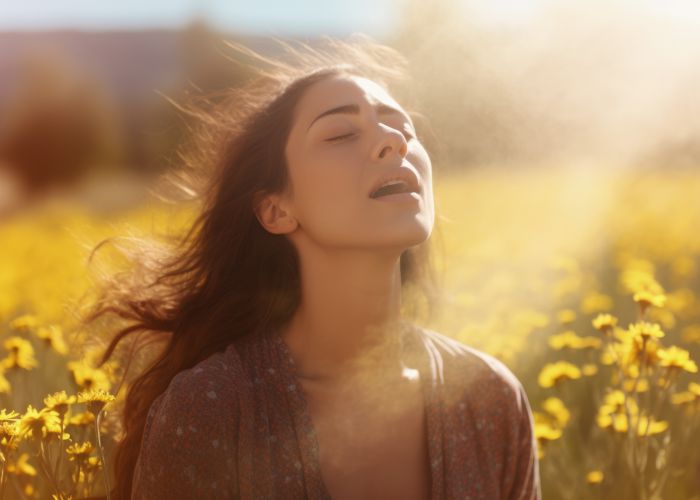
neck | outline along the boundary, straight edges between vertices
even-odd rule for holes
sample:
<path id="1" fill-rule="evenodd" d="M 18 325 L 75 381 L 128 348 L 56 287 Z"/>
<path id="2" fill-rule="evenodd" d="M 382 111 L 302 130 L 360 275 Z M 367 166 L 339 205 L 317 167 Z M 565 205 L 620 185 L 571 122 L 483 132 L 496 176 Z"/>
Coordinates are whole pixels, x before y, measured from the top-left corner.
<path id="1" fill-rule="evenodd" d="M 353 254 L 317 254 L 301 260 L 301 275 L 302 301 L 296 313 L 281 333 L 295 360 L 300 378 L 312 382 L 337 382 L 351 380 L 361 376 L 363 380 L 398 379 L 402 377 L 403 367 L 401 361 L 401 281 L 399 256 L 387 257 L 376 253 L 359 255 Z"/>

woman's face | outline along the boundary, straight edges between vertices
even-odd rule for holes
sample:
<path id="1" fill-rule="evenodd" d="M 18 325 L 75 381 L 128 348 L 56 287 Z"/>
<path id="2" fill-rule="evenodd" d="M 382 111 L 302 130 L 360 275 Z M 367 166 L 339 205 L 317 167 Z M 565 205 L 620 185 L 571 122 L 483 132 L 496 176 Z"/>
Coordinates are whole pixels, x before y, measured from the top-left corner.
<path id="1" fill-rule="evenodd" d="M 285 152 L 292 186 L 287 205 L 299 227 L 289 235 L 293 238 L 309 238 L 319 245 L 340 248 L 386 248 L 401 251 L 425 241 L 430 235 L 434 224 L 434 209 L 431 159 L 418 139 L 410 117 L 383 87 L 368 79 L 352 76 L 336 76 L 316 83 L 309 87 L 297 105 Z M 369 196 L 379 181 L 397 173 L 407 174 L 418 182 L 419 194 L 375 199 Z"/>

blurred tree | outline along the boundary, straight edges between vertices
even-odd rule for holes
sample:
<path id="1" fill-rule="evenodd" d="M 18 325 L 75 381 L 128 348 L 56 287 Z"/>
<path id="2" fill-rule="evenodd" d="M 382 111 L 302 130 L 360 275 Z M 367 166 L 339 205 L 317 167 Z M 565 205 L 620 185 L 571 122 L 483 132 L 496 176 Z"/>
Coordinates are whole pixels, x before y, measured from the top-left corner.
<path id="1" fill-rule="evenodd" d="M 26 193 L 30 195 L 38 194 L 53 186 L 74 182 L 90 169 L 114 167 L 123 161 L 123 139 L 121 133 L 118 113 L 100 83 L 75 66 L 62 54 L 42 48 L 25 59 L 15 89 L 0 123 L 0 165 L 20 180 Z"/>

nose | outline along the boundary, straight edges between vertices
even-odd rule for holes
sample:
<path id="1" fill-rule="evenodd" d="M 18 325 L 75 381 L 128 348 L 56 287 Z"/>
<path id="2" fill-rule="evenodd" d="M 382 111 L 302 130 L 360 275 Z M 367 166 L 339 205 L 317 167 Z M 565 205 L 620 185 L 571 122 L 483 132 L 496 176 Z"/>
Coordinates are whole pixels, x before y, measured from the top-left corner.
<path id="1" fill-rule="evenodd" d="M 394 151 L 398 151 L 402 159 L 405 155 L 406 157 L 408 145 L 407 141 L 402 132 L 380 123 L 379 126 L 380 128 L 381 138 L 378 144 L 377 144 L 373 155 L 376 160 L 381 160 L 391 155 Z"/>

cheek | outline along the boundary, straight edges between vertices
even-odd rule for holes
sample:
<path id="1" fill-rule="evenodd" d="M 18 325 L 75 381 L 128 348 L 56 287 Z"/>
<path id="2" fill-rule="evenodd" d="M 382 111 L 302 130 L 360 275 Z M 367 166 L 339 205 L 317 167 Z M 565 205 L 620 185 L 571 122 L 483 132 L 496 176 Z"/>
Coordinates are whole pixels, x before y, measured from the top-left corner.
<path id="1" fill-rule="evenodd" d="M 430 158 L 426 150 L 421 146 L 416 149 L 414 156 L 414 159 L 409 158 L 413 164 L 423 176 L 426 180 L 431 178 L 432 171 L 432 167 Z"/>
<path id="2" fill-rule="evenodd" d="M 361 171 L 361 166 L 357 165 L 346 155 L 341 158 L 324 155 L 318 155 L 306 162 L 302 168 L 298 169 L 296 177 L 296 203 L 308 217 L 310 211 L 316 212 L 310 215 L 318 220 L 320 211 L 327 211 L 336 214 L 340 212 L 356 210 L 355 204 L 361 201 L 364 187 L 359 184 Z"/>

